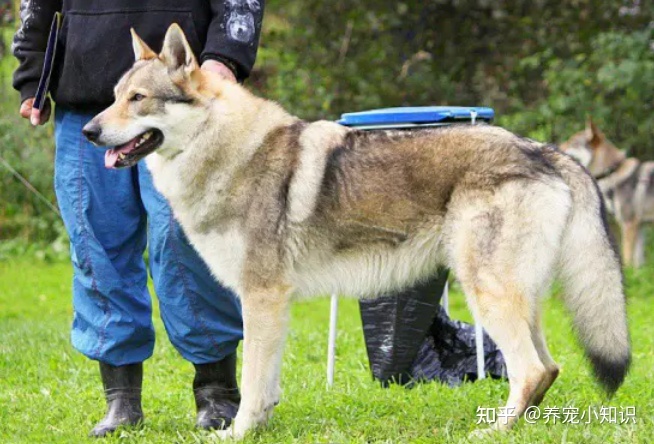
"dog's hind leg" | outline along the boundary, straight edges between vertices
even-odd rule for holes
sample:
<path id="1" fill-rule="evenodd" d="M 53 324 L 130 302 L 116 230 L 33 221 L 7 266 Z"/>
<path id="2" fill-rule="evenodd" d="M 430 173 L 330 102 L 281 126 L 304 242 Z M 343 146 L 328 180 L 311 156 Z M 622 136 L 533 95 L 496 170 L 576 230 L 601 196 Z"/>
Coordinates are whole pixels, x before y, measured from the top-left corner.
<path id="1" fill-rule="evenodd" d="M 645 232 L 643 224 L 638 223 L 635 245 L 633 255 L 633 263 L 634 267 L 639 268 L 644 265 L 645 257 Z"/>
<path id="2" fill-rule="evenodd" d="M 531 330 L 532 336 L 532 340 L 535 346 L 540 359 L 546 370 L 546 376 L 543 380 L 538 388 L 534 398 L 531 403 L 531 405 L 538 406 L 542 401 L 546 393 L 558 376 L 560 370 L 559 367 L 551 356 L 547 345 L 542 326 L 541 315 L 541 307 L 537 305 L 533 324 Z"/>
<path id="3" fill-rule="evenodd" d="M 282 289 L 249 292 L 242 296 L 242 305 L 244 328 L 243 358 L 241 390 L 242 394 L 240 406 L 231 430 L 218 432 L 218 436 L 242 439 L 247 431 L 267 422 L 275 405 L 279 400 L 279 382 L 281 361 L 288 323 L 290 302 L 289 291 Z"/>
<path id="4" fill-rule="evenodd" d="M 510 384 L 510 393 L 503 414 L 498 416 L 498 420 L 494 425 L 495 429 L 501 430 L 510 428 L 533 402 L 548 377 L 548 373 L 545 366 L 541 361 L 537 348 L 532 339 L 532 314 L 526 296 L 520 292 L 515 292 L 508 289 L 504 291 L 492 292 L 472 292 L 468 298 L 477 322 L 481 324 L 500 349 L 505 360 Z"/>
<path id="5" fill-rule="evenodd" d="M 472 200 L 463 200 L 452 209 L 451 222 L 448 221 L 448 262 L 461 283 L 474 316 L 498 346 L 505 360 L 510 384 L 510 392 L 505 409 L 493 429 L 509 429 L 530 405 L 540 400 L 553 381 L 553 371 L 556 367 L 548 352 L 542 336 L 537 306 L 544 291 L 552 281 L 562 235 L 569 212 L 569 195 L 566 189 L 556 184 L 515 182 L 507 185 L 492 195 Z"/>
<path id="6" fill-rule="evenodd" d="M 635 253 L 638 239 L 639 229 L 639 225 L 637 221 L 624 221 L 621 225 L 622 258 L 625 266 L 636 266 L 635 261 Z"/>

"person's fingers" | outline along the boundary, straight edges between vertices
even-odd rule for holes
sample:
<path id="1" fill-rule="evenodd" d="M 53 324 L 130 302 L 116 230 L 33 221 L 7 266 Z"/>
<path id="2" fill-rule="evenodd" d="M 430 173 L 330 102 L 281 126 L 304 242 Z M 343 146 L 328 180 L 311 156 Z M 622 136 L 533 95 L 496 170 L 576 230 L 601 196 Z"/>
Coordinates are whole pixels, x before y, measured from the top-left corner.
<path id="1" fill-rule="evenodd" d="M 31 124 L 34 126 L 40 125 L 42 123 L 41 120 L 41 111 L 35 108 L 32 108 L 30 119 Z"/>
<path id="2" fill-rule="evenodd" d="M 43 110 L 39 110 L 34 107 L 34 98 L 29 98 L 22 103 L 19 111 L 20 115 L 24 118 L 29 118 L 31 124 L 35 126 L 45 124 L 49 120 L 51 113 L 51 105 L 49 100 L 46 100 Z"/>
<path id="3" fill-rule="evenodd" d="M 30 118 L 32 110 L 34 99 L 35 98 L 30 98 L 28 99 L 27 99 L 21 104 L 19 114 L 20 112 L 21 117 L 26 118 Z"/>

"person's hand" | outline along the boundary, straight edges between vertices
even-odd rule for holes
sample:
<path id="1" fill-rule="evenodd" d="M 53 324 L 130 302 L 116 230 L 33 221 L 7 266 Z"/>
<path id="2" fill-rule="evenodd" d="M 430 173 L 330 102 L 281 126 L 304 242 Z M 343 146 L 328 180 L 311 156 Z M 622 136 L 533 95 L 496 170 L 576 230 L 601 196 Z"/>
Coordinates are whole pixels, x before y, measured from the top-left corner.
<path id="1" fill-rule="evenodd" d="M 218 61 L 214 60 L 207 60 L 202 64 L 201 69 L 219 74 L 224 78 L 233 82 L 237 81 L 235 76 L 231 69 L 224 64 Z"/>
<path id="2" fill-rule="evenodd" d="M 34 108 L 34 98 L 28 98 L 21 104 L 20 111 L 20 116 L 24 118 L 29 119 L 32 125 L 36 126 L 45 124 L 49 119 L 51 112 L 51 107 L 50 100 L 46 99 L 45 105 L 42 111 Z"/>

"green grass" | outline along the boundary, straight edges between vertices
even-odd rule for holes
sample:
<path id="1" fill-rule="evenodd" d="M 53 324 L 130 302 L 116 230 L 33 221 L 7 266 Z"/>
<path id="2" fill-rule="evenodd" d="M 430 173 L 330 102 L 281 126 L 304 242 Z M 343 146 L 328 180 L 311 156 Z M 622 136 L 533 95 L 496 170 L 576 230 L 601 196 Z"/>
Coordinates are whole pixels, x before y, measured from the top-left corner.
<path id="1" fill-rule="evenodd" d="M 326 347 L 329 301 L 322 299 L 296 304 L 284 361 L 283 378 L 284 396 L 268 427 L 249 436 L 245 442 L 268 443 L 403 443 L 462 442 L 475 426 L 477 406 L 498 407 L 507 396 L 508 382 L 487 380 L 452 389 L 436 383 L 421 385 L 411 391 L 396 386 L 383 390 L 370 378 L 357 306 L 354 300 L 342 300 L 340 310 L 336 383 L 330 391 L 325 386 Z M 22 259 L 0 262 L 0 443 L 84 443 L 87 432 L 105 412 L 96 364 L 79 355 L 69 344 L 71 270 L 67 264 L 49 264 Z M 646 269 L 627 276 L 629 308 L 634 354 L 632 370 L 624 386 L 612 400 L 606 400 L 596 386 L 572 334 L 569 319 L 556 297 L 546 301 L 545 325 L 552 353 L 564 369 L 542 406 L 587 408 L 605 405 L 620 407 L 635 406 L 637 417 L 636 425 L 600 424 L 597 419 L 589 425 L 522 423 L 507 435 L 489 437 L 486 442 L 526 443 L 557 442 L 580 443 L 653 442 L 654 372 L 652 307 L 652 269 Z M 121 432 L 106 442 L 191 443 L 207 441 L 207 435 L 193 429 L 194 409 L 191 390 L 192 366 L 180 358 L 167 340 L 160 321 L 155 318 L 158 340 L 154 357 L 146 363 L 144 393 L 145 424 L 135 430 Z M 451 305 L 455 317 L 469 319 L 461 294 L 454 292 Z"/>

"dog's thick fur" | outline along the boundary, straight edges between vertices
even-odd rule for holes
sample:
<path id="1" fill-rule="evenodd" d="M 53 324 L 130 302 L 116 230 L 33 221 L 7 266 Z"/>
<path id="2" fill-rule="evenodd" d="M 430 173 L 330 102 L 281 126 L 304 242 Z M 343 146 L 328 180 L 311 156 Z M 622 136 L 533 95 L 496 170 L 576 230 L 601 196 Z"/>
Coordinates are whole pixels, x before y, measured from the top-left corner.
<path id="1" fill-rule="evenodd" d="M 597 180 L 610 212 L 614 215 L 621 232 L 622 256 L 624 263 L 629 266 L 640 267 L 644 262 L 644 224 L 654 222 L 654 162 L 642 162 L 632 157 L 627 157 L 626 153 L 615 146 L 589 118 L 585 130 L 577 133 L 561 145 L 562 150 L 579 160 Z"/>
<path id="2" fill-rule="evenodd" d="M 104 145 L 119 145 L 155 128 L 164 136 L 161 146 L 146 158 L 157 188 L 167 197 L 186 234 L 219 280 L 239 294 L 243 305 L 244 343 L 241 407 L 231 429 L 218 434 L 240 438 L 250 429 L 266 421 L 280 397 L 280 368 L 291 299 L 335 292 L 367 297 L 427 280 L 442 264 L 452 269 L 460 281 L 473 314 L 498 345 L 506 359 L 510 383 L 508 406 L 516 415 L 495 428 L 509 428 L 528 406 L 539 404 L 560 370 L 548 352 L 540 321 L 540 300 L 557 273 L 565 284 L 565 299 L 574 317 L 576 328 L 599 380 L 610 393 L 622 384 L 631 358 L 620 264 L 605 224 L 603 202 L 593 180 L 578 163 L 555 148 L 518 137 L 498 127 L 466 125 L 415 131 L 357 131 L 326 121 L 308 123 L 289 114 L 276 104 L 256 97 L 237 85 L 200 70 L 180 29 L 173 25 L 167 34 L 162 53 L 157 56 L 135 36 L 136 63 L 116 87 L 116 102 L 88 125 L 101 133 L 95 142 Z"/>

